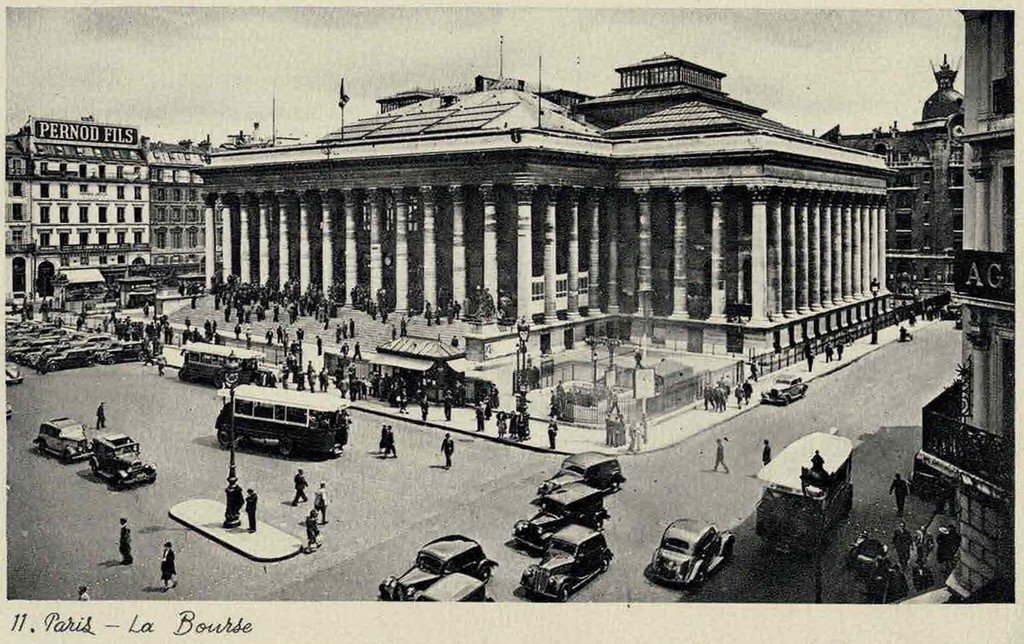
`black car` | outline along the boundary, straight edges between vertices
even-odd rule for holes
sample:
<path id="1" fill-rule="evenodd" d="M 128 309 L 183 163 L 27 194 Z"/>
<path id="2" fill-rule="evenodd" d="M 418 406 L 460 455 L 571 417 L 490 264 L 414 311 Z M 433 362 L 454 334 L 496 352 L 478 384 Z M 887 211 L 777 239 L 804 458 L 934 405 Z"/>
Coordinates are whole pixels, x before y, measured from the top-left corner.
<path id="1" fill-rule="evenodd" d="M 610 516 L 603 506 L 604 492 L 578 482 L 568 484 L 549 494 L 539 496 L 531 502 L 542 510 L 528 520 L 518 520 L 514 526 L 513 537 L 515 542 L 529 550 L 542 551 L 546 549 L 553 534 L 571 524 L 577 524 L 594 529 L 602 529 L 604 521 Z"/>
<path id="2" fill-rule="evenodd" d="M 609 549 L 603 533 L 578 525 L 571 525 L 557 532 L 551 539 L 547 554 L 541 563 L 529 565 L 521 577 L 521 586 L 528 597 L 552 598 L 564 602 L 568 597 L 608 569 L 614 554 Z"/>
<path id="3" fill-rule="evenodd" d="M 41 362 L 40 366 L 46 371 L 52 371 L 93 365 L 95 360 L 95 351 L 91 348 L 70 348 L 47 357 Z"/>
<path id="4" fill-rule="evenodd" d="M 618 459 L 613 456 L 609 456 L 596 452 L 583 452 L 566 457 L 559 470 L 555 475 L 544 482 L 538 489 L 537 494 L 548 494 L 573 482 L 581 482 L 607 493 L 618 491 L 625 480 Z"/>
<path id="5" fill-rule="evenodd" d="M 379 586 L 379 597 L 386 601 L 409 601 L 416 600 L 418 595 L 444 579 L 456 573 L 461 573 L 483 581 L 488 581 L 497 562 L 487 558 L 480 544 L 474 540 L 461 535 L 449 535 L 430 542 L 422 547 L 418 554 L 414 565 L 400 576 L 389 576 Z"/>
<path id="6" fill-rule="evenodd" d="M 142 360 L 143 350 L 141 343 L 137 342 L 117 342 L 97 351 L 95 361 L 100 364 L 107 365 L 118 363 Z"/>

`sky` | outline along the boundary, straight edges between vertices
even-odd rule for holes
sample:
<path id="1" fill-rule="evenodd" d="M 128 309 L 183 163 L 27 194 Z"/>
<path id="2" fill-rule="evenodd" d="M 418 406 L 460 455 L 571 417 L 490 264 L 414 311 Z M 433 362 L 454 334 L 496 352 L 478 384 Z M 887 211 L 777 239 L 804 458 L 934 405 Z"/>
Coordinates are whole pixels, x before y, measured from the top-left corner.
<path id="1" fill-rule="evenodd" d="M 257 122 L 269 130 L 275 94 L 277 133 L 313 140 L 339 127 L 338 84 L 343 75 L 350 101 L 345 111 L 346 123 L 378 113 L 376 99 L 405 89 L 470 83 L 476 74 L 496 76 L 499 70 L 499 36 L 504 36 L 504 76 L 538 82 L 538 58 L 543 57 L 543 87 L 572 89 L 599 96 L 619 84 L 615 68 L 666 52 L 727 74 L 722 88 L 734 98 L 768 110 L 766 116 L 804 131 L 821 133 L 839 123 L 844 133 L 862 132 L 897 121 L 903 130 L 920 118 L 923 101 L 936 89 L 929 62 L 939 65 L 945 53 L 956 67 L 964 50 L 963 17 L 954 10 L 896 10 L 892 11 L 447 8 L 8 8 L 7 13 L 6 130 L 16 131 L 30 115 L 69 118 L 91 115 L 101 122 L 134 125 L 153 140 L 210 139 L 216 144 Z M 963 91 L 962 76 L 954 86 Z"/>

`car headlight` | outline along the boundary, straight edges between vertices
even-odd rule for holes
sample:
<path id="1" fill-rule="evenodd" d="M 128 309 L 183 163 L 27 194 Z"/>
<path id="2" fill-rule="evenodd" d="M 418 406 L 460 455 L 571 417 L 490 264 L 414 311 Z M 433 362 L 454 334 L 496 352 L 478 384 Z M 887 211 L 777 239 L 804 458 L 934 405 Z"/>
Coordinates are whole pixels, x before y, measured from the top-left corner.
<path id="1" fill-rule="evenodd" d="M 518 520 L 514 526 L 514 531 L 520 532 L 525 531 L 529 525 L 527 521 L 523 520 Z"/>
<path id="2" fill-rule="evenodd" d="M 124 470 L 119 470 L 118 473 L 119 476 L 123 478 L 127 476 L 127 472 Z"/>

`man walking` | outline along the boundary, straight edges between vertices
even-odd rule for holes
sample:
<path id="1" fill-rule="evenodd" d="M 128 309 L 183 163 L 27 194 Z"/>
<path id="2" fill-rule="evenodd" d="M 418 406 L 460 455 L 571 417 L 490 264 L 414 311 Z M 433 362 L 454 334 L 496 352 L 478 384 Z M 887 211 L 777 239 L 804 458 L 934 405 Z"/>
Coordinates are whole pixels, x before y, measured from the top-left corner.
<path id="1" fill-rule="evenodd" d="M 745 380 L 742 386 L 745 402 L 746 404 L 750 404 L 753 392 L 753 388 L 751 383 L 749 379 Z"/>
<path id="2" fill-rule="evenodd" d="M 385 450 L 384 457 L 386 458 L 390 455 L 397 459 L 398 458 L 395 438 L 392 426 L 390 424 L 385 427 Z"/>
<path id="3" fill-rule="evenodd" d="M 768 439 L 766 438 L 763 442 L 762 457 L 762 461 L 763 465 L 768 465 L 771 460 L 771 447 Z"/>
<path id="4" fill-rule="evenodd" d="M 898 558 L 901 567 L 905 572 L 910 558 L 911 547 L 913 543 L 913 537 L 907 529 L 905 521 L 900 521 L 898 527 L 893 533 L 892 542 Z"/>
<path id="5" fill-rule="evenodd" d="M 316 337 L 317 355 L 322 357 L 323 351 L 323 342 L 321 337 L 318 334 Z"/>
<path id="6" fill-rule="evenodd" d="M 96 411 L 96 427 L 97 431 L 101 430 L 106 428 L 105 407 L 104 409 L 105 402 L 101 402 L 98 407 Z"/>
<path id="7" fill-rule="evenodd" d="M 422 421 L 426 422 L 428 417 L 429 407 L 429 403 L 425 392 L 421 397 L 420 401 L 421 413 Z"/>
<path id="8" fill-rule="evenodd" d="M 909 492 L 909 486 L 899 473 L 895 473 L 894 477 L 889 489 L 889 494 L 894 495 L 896 504 L 897 515 L 902 517 L 904 513 L 904 506 L 906 497 Z"/>
<path id="9" fill-rule="evenodd" d="M 843 355 L 844 345 L 842 338 L 840 338 L 836 343 L 836 360 L 841 361 Z"/>
<path id="10" fill-rule="evenodd" d="M 553 419 L 549 422 L 548 429 L 549 446 L 551 450 L 555 450 L 558 431 L 558 427 L 556 421 Z"/>
<path id="11" fill-rule="evenodd" d="M 249 527 L 248 531 L 252 533 L 256 532 L 256 516 L 258 501 L 258 497 L 252 488 L 247 489 L 247 495 L 245 501 L 245 511 L 247 515 Z"/>
<path id="12" fill-rule="evenodd" d="M 119 551 L 122 557 L 122 565 L 131 565 L 133 561 L 131 535 L 131 530 L 128 524 L 128 518 L 121 517 L 120 522 Z"/>
<path id="13" fill-rule="evenodd" d="M 303 473 L 303 469 L 298 469 L 297 473 L 294 477 L 294 481 L 295 495 L 292 502 L 293 507 L 298 505 L 300 498 L 303 503 L 309 501 L 304 490 L 308 487 L 308 483 Z"/>
<path id="14" fill-rule="evenodd" d="M 482 403 L 478 403 L 475 408 L 476 422 L 477 428 L 476 432 L 483 432 L 485 428 L 484 426 L 485 420 L 485 415 L 484 408 Z"/>
<path id="15" fill-rule="evenodd" d="M 451 421 L 452 403 L 452 396 L 450 390 L 446 389 L 444 393 L 443 400 L 444 414 L 446 423 Z"/>
<path id="16" fill-rule="evenodd" d="M 713 471 L 718 472 L 718 465 L 722 465 L 726 474 L 730 472 L 728 467 L 725 462 L 724 457 L 724 446 L 723 439 L 719 438 L 716 441 L 716 453 Z"/>
<path id="17" fill-rule="evenodd" d="M 446 433 L 441 446 L 441 451 L 445 458 L 445 464 L 444 469 L 449 470 L 452 464 L 452 455 L 454 451 L 454 442 L 451 437 L 450 433 Z"/>
<path id="18" fill-rule="evenodd" d="M 826 342 L 824 346 L 824 351 L 826 359 L 826 363 L 830 363 L 832 360 L 834 351 L 831 342 Z"/>
<path id="19" fill-rule="evenodd" d="M 803 354 L 807 362 L 808 366 L 808 372 L 811 372 L 813 368 L 814 355 L 813 351 L 809 342 L 805 342 L 803 350 Z"/>
<path id="20" fill-rule="evenodd" d="M 314 501 L 314 509 L 320 512 L 321 516 L 321 525 L 325 525 L 327 523 L 326 514 L 328 503 L 328 497 L 324 481 L 321 482 L 319 487 L 315 494 Z"/>

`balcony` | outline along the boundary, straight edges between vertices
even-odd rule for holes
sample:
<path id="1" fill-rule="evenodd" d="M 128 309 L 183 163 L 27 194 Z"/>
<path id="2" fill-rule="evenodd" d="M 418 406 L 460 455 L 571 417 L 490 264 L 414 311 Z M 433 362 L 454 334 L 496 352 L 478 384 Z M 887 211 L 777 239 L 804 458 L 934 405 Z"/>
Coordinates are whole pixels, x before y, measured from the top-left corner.
<path id="1" fill-rule="evenodd" d="M 8 255 L 15 254 L 30 254 L 35 252 L 35 243 L 6 243 L 6 252 Z"/>
<path id="2" fill-rule="evenodd" d="M 121 253 L 132 251 L 150 251 L 150 244 L 146 243 L 141 244 L 125 243 L 123 244 L 89 244 L 85 245 L 77 244 L 69 244 L 62 246 L 40 246 L 39 249 L 44 252 L 54 252 L 63 255 L 74 256 L 86 254 L 98 254 Z"/>
<path id="3" fill-rule="evenodd" d="M 968 424 L 962 420 L 962 385 L 959 380 L 922 408 L 923 429 L 922 434 L 922 448 L 924 452 L 965 473 L 1008 491 L 1013 489 L 1014 471 L 1014 436 L 998 436 Z"/>

